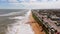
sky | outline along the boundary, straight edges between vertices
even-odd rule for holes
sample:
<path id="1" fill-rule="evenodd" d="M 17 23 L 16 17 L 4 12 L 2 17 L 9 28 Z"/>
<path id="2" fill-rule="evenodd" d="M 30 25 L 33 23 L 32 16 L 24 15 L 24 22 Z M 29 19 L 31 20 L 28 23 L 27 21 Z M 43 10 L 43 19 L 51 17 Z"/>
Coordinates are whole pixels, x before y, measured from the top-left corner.
<path id="1" fill-rule="evenodd" d="M 60 0 L 0 0 L 0 9 L 59 9 L 60 7 Z"/>

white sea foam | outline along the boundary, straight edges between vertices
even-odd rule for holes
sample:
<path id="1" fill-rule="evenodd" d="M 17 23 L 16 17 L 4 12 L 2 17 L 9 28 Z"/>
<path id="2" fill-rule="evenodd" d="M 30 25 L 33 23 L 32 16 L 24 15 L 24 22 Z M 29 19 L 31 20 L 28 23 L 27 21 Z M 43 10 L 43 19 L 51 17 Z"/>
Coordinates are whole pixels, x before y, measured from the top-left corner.
<path id="1" fill-rule="evenodd" d="M 25 24 L 28 22 L 30 13 L 31 13 L 30 9 L 25 15 L 26 16 L 19 16 L 11 18 L 9 19 L 21 19 L 21 21 L 17 20 L 16 23 L 8 25 L 8 27 L 6 33 L 7 34 L 34 34 L 34 32 L 31 27 L 30 24 Z"/>
<path id="2" fill-rule="evenodd" d="M 0 15 L 1 16 L 7 16 L 19 14 L 21 12 L 10 12 L 12 13 L 4 14 Z"/>

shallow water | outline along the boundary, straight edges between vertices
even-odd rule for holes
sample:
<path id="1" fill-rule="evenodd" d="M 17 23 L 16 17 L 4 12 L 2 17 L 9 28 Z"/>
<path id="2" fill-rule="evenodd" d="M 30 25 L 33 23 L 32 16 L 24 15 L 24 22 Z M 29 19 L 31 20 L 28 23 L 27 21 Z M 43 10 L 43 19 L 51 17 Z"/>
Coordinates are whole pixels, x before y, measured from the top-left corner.
<path id="1" fill-rule="evenodd" d="M 34 34 L 34 33 L 30 25 L 31 24 L 25 24 L 28 22 L 30 13 L 31 13 L 31 10 L 27 10 L 23 9 L 24 10 L 20 9 L 0 9 L 0 34 Z"/>

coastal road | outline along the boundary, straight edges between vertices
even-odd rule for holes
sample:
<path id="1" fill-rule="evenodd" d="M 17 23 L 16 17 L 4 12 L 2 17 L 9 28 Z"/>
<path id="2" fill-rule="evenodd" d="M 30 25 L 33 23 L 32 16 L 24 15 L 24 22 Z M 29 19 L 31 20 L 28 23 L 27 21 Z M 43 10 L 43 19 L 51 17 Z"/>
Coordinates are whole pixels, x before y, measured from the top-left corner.
<path id="1" fill-rule="evenodd" d="M 42 31 L 42 27 L 38 25 L 38 24 L 34 19 L 32 16 L 32 12 L 30 15 L 30 21 L 29 21 L 32 28 L 35 33 L 36 34 L 46 34 L 44 33 L 46 32 Z"/>

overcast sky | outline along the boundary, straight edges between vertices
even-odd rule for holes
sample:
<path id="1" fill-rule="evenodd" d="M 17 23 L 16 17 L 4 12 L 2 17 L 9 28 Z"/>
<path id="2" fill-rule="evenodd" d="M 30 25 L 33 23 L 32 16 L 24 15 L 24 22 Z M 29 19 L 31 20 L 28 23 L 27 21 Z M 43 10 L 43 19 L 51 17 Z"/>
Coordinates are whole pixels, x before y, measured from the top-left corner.
<path id="1" fill-rule="evenodd" d="M 7 0 L 9 1 L 5 0 L 0 0 L 0 9 L 60 9 L 60 0 L 48 0 L 50 1 L 44 0 L 45 1 L 41 0 L 43 1 L 39 0 Z"/>

